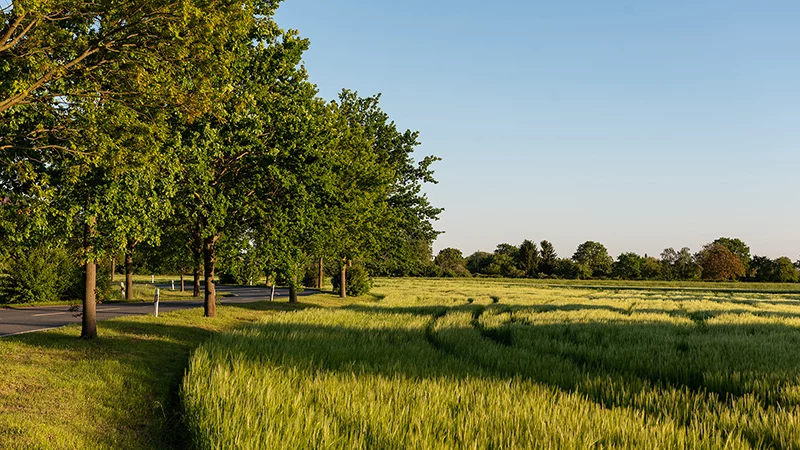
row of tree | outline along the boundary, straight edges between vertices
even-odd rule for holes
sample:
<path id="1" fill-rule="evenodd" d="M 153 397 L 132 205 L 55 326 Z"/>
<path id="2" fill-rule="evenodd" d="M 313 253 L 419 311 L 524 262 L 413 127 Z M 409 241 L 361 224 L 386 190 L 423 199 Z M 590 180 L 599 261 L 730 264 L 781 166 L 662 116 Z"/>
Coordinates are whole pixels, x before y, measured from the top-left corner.
<path id="1" fill-rule="evenodd" d="M 685 247 L 678 251 L 672 248 L 664 249 L 659 258 L 628 252 L 620 254 L 615 261 L 609 254 L 605 246 L 598 242 L 588 241 L 579 246 L 571 258 L 559 258 L 551 243 L 545 240 L 538 245 L 534 241 L 526 240 L 520 245 L 500 244 L 493 253 L 477 252 L 465 258 L 459 249 L 447 248 L 439 252 L 434 261 L 441 276 L 466 276 L 477 275 L 511 277 L 550 277 L 572 279 L 609 278 L 637 280 L 739 280 L 773 282 L 800 282 L 800 261 L 794 262 L 788 257 L 773 259 L 762 256 L 751 256 L 750 249 L 741 239 L 724 237 L 711 242 L 695 253 Z"/>
<path id="2" fill-rule="evenodd" d="M 98 281 L 98 262 L 122 260 L 127 274 L 127 293 L 131 295 L 133 264 L 140 248 L 159 249 L 161 264 L 193 275 L 195 294 L 199 294 L 201 277 L 205 279 L 205 315 L 215 316 L 215 270 L 219 256 L 248 261 L 248 267 L 272 279 L 281 278 L 290 286 L 293 300 L 309 261 L 335 261 L 343 279 L 352 260 L 365 260 L 380 274 L 410 274 L 430 262 L 430 245 L 437 234 L 431 224 L 441 210 L 431 206 L 421 190 L 423 183 L 435 182 L 430 166 L 439 158 L 430 156 L 416 162 L 412 154 L 419 141 L 417 132 L 399 130 L 379 106 L 379 96 L 363 98 L 345 89 L 336 101 L 322 101 L 301 63 L 309 43 L 294 31 L 281 29 L 273 19 L 279 0 L 143 0 L 131 3 L 102 0 L 14 0 L 0 12 L 0 257 L 16 262 L 35 248 L 66 249 L 83 269 L 83 338 L 96 337 L 95 308 Z"/>

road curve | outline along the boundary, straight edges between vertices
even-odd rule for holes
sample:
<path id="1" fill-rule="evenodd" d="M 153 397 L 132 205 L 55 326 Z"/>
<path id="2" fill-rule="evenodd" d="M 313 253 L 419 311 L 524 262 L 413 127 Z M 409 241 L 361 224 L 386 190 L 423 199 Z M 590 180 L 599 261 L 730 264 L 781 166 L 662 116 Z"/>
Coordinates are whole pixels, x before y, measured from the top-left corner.
<path id="1" fill-rule="evenodd" d="M 27 333 L 62 327 L 68 325 L 81 322 L 80 309 L 72 311 L 68 305 L 16 308 L 0 308 L 0 337 Z M 270 289 L 258 287 L 218 286 L 216 290 L 220 293 L 230 293 L 234 296 L 217 298 L 220 304 L 235 304 L 252 303 L 269 299 Z M 97 305 L 97 317 L 98 321 L 124 316 L 153 314 L 153 302 L 139 303 L 107 303 Z M 173 311 L 203 307 L 203 300 L 190 300 L 162 301 L 159 305 L 159 314 Z M 275 298 L 288 297 L 288 289 L 276 289 Z M 312 295 L 318 291 L 303 291 L 298 295 Z M 162 290 L 166 290 L 168 286 L 159 286 Z"/>

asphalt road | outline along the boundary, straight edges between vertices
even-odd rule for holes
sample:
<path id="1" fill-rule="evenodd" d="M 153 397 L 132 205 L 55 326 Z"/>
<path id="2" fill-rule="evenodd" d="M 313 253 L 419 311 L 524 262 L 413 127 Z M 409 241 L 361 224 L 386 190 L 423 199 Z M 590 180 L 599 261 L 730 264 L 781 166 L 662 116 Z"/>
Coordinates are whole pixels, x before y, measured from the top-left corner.
<path id="1" fill-rule="evenodd" d="M 70 306 L 44 306 L 40 307 L 14 308 L 0 308 L 0 337 L 33 332 L 62 327 L 70 324 L 81 323 L 80 308 L 76 311 L 70 311 Z M 124 316 L 153 314 L 154 307 L 152 302 L 145 303 L 110 303 L 97 305 L 97 317 L 98 321 Z M 263 287 L 226 287 L 217 287 L 218 293 L 227 292 L 234 296 L 218 297 L 220 304 L 235 304 L 250 303 L 267 300 L 271 290 Z M 203 300 L 163 301 L 159 303 L 159 314 L 179 310 L 203 307 Z M 276 289 L 275 298 L 288 296 L 288 289 Z M 298 295 L 311 295 L 317 291 L 304 291 Z M 164 291 L 168 286 L 158 286 Z"/>

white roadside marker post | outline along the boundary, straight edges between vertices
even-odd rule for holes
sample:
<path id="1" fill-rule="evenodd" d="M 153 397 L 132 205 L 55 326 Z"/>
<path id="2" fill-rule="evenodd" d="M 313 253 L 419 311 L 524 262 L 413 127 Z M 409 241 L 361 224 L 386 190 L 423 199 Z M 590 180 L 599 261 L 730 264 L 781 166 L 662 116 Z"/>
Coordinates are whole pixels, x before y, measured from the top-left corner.
<path id="1" fill-rule="evenodd" d="M 151 275 L 151 284 L 154 284 L 154 275 Z"/>
<path id="2" fill-rule="evenodd" d="M 154 317 L 158 317 L 159 304 L 160 296 L 160 290 L 156 289 L 155 293 L 154 302 Z"/>
<path id="3" fill-rule="evenodd" d="M 171 280 L 171 290 L 174 291 L 175 289 L 175 281 L 173 280 Z"/>
<path id="4" fill-rule="evenodd" d="M 270 302 L 272 302 L 274 301 L 275 289 L 275 283 L 273 283 L 271 287 Z"/>

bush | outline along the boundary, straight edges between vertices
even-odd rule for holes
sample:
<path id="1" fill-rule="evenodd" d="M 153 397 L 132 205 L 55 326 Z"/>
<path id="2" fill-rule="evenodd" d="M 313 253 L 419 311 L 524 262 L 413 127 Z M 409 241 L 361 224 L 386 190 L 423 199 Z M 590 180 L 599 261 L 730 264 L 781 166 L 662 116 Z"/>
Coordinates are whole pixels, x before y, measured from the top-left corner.
<path id="1" fill-rule="evenodd" d="M 10 258 L 7 265 L 7 276 L 2 279 L 2 289 L 3 293 L 0 302 L 10 304 L 52 302 L 67 298 L 82 298 L 83 280 L 83 273 L 77 262 L 63 249 L 52 249 L 40 247 Z M 98 276 L 98 289 L 100 286 L 100 276 Z"/>
<path id="2" fill-rule="evenodd" d="M 252 281 L 255 285 L 263 274 L 261 267 L 250 258 L 238 256 L 225 261 L 220 265 L 219 278 L 219 283 L 227 285 L 248 285 Z"/>
<path id="3" fill-rule="evenodd" d="M 346 291 L 348 296 L 360 296 L 368 293 L 372 286 L 372 282 L 365 268 L 359 264 L 354 264 L 353 266 L 347 268 L 346 279 Z M 332 277 L 333 291 L 335 293 L 340 293 L 341 274 L 337 273 Z"/>

